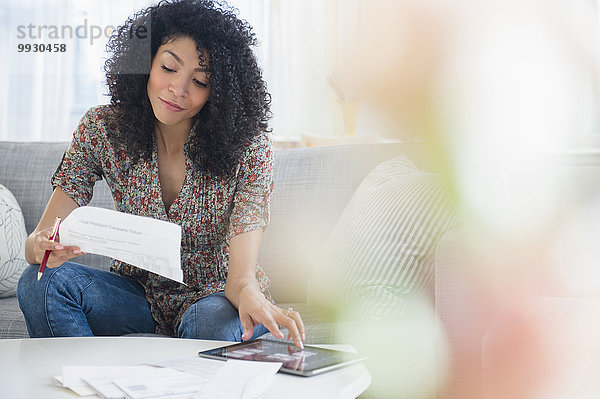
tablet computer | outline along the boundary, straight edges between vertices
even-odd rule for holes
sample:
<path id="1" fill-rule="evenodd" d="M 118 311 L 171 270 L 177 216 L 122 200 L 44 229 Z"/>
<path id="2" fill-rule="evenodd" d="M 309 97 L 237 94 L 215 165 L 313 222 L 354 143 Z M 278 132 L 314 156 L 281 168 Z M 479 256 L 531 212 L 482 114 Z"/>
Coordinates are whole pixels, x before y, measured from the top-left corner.
<path id="1" fill-rule="evenodd" d="M 200 352 L 197 354 L 201 357 L 224 360 L 231 359 L 276 362 L 284 363 L 280 372 L 307 377 L 323 373 L 356 363 L 365 359 L 355 354 L 309 346 L 301 349 L 290 343 L 259 339 Z"/>

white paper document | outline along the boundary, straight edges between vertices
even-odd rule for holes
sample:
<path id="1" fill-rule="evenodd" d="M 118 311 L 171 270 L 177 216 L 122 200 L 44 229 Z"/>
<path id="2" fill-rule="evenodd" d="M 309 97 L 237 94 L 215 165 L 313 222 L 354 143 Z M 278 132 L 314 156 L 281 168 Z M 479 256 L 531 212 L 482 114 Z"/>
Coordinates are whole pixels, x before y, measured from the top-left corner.
<path id="1" fill-rule="evenodd" d="M 150 366 L 124 366 L 120 367 L 98 366 L 63 366 L 62 371 L 62 376 L 63 386 L 72 390 L 80 396 L 85 396 L 80 393 L 83 392 L 82 388 L 86 388 L 100 397 L 106 399 L 126 399 L 125 393 L 112 382 L 115 379 L 126 375 L 134 377 L 138 376 L 151 374 L 154 368 Z"/>
<path id="2" fill-rule="evenodd" d="M 62 381 L 64 386 L 81 396 L 85 396 L 96 393 L 95 397 L 106 399 L 148 399 L 152 398 L 189 399 L 252 399 L 258 397 L 268 386 L 283 363 L 232 360 L 222 361 L 189 356 L 181 358 L 158 360 L 145 365 L 108 367 L 104 366 L 63 366 Z"/>
<path id="3" fill-rule="evenodd" d="M 107 256 L 127 263 L 179 282 L 183 284 L 183 275 L 181 267 L 180 247 L 181 243 L 181 227 L 176 224 L 156 219 L 128 214 L 108 209 L 84 206 L 76 209 L 62 222 L 59 229 L 60 243 L 66 246 L 77 246 L 84 252 Z"/>
<path id="4" fill-rule="evenodd" d="M 147 363 L 149 365 L 160 367 L 171 368 L 180 371 L 195 375 L 199 378 L 206 380 L 208 380 L 214 376 L 219 370 L 225 366 L 226 362 L 221 360 L 202 358 L 196 355 L 192 356 L 188 356 L 175 358 L 155 360 Z"/>
<path id="5" fill-rule="evenodd" d="M 63 376 L 54 376 L 54 379 L 58 382 L 60 386 L 70 389 L 72 392 L 81 397 L 92 397 L 96 398 L 97 396 L 95 391 L 86 383 L 83 380 L 79 379 L 76 383 L 72 383 L 68 386 L 63 383 Z"/>
<path id="6" fill-rule="evenodd" d="M 123 366 L 119 367 L 93 366 L 63 366 L 63 385 L 79 394 L 84 384 L 95 392 L 98 397 L 105 399 L 135 399 L 158 398 L 190 398 L 200 391 L 206 382 L 195 375 L 168 368 L 145 366 Z"/>
<path id="7" fill-rule="evenodd" d="M 232 398 L 247 399 L 253 399 L 259 397 L 269 385 L 273 377 L 281 367 L 283 363 L 275 362 L 263 362 L 239 360 L 228 359 L 224 367 L 218 371 L 195 397 L 195 399 L 228 399 Z"/>
<path id="8" fill-rule="evenodd" d="M 153 372 L 135 376 L 127 375 L 114 379 L 114 384 L 120 388 L 126 395 L 126 398 L 137 399 L 164 398 L 191 398 L 204 387 L 205 381 L 192 374 L 187 373 L 168 368 L 154 368 Z"/>

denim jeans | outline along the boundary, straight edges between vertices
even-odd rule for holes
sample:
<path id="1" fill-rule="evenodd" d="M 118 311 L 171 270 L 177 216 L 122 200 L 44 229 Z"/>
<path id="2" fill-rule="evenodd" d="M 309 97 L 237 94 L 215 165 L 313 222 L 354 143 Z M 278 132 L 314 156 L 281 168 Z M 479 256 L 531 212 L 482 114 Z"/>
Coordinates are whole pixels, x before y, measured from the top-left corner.
<path id="1" fill-rule="evenodd" d="M 217 292 L 198 301 L 189 307 L 184 314 L 178 329 L 178 336 L 182 338 L 192 338 L 241 342 L 243 330 L 239 317 L 238 311 L 229 301 L 225 296 L 224 292 Z M 254 328 L 252 340 L 254 339 L 268 332 L 268 331 L 261 323 Z"/>
<path id="2" fill-rule="evenodd" d="M 143 287 L 135 281 L 108 271 L 93 268 L 70 262 L 66 262 L 59 267 L 46 269 L 40 281 L 36 281 L 39 265 L 31 265 L 25 269 L 19 281 L 17 292 L 20 307 L 24 314 L 30 337 L 90 336 L 99 335 L 121 335 L 133 333 L 154 333 L 156 324 L 152 317 Z M 178 328 L 178 336 L 184 338 L 207 339 L 235 341 L 241 341 L 242 329 L 237 310 L 227 299 L 222 291 L 199 300 L 187 309 Z M 268 332 L 261 324 L 254 328 L 254 338 Z"/>

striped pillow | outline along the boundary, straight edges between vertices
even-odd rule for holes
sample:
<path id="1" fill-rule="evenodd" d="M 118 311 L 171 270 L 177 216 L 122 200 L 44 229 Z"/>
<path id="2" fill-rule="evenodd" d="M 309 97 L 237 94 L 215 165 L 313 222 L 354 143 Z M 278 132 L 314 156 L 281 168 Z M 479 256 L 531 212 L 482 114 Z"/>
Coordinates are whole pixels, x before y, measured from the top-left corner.
<path id="1" fill-rule="evenodd" d="M 457 209 L 442 176 L 418 170 L 405 156 L 399 156 L 380 164 L 364 179 L 352 197 L 331 233 L 320 261 L 314 271 L 309 285 L 308 299 L 310 303 L 323 305 L 335 309 L 353 308 L 353 312 L 372 317 L 388 317 L 401 314 L 410 301 L 411 296 L 424 293 L 434 283 L 433 257 L 437 243 L 441 237 L 456 221 Z"/>
<path id="2" fill-rule="evenodd" d="M 28 265 L 25 260 L 24 253 L 25 241 L 27 236 L 24 219 L 20 208 L 16 200 L 10 191 L 2 185 L 0 185 L 0 298 L 16 295 L 16 287 L 19 279 L 23 271 Z"/>

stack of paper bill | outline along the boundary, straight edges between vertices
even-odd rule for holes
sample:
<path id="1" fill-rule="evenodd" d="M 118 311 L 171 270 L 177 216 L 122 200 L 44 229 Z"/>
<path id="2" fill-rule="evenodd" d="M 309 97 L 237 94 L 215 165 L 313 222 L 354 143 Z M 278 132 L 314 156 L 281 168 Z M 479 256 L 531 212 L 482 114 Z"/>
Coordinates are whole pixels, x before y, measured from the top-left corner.
<path id="1" fill-rule="evenodd" d="M 254 398 L 262 393 L 282 365 L 281 363 L 240 361 L 234 360 L 222 361 L 193 357 L 159 360 L 146 365 L 110 367 L 102 366 L 63 366 L 62 377 L 55 378 L 79 396 L 96 397 L 107 399 L 143 399 L 158 398 L 199 399 L 209 398 L 213 399 L 224 398 Z"/>

